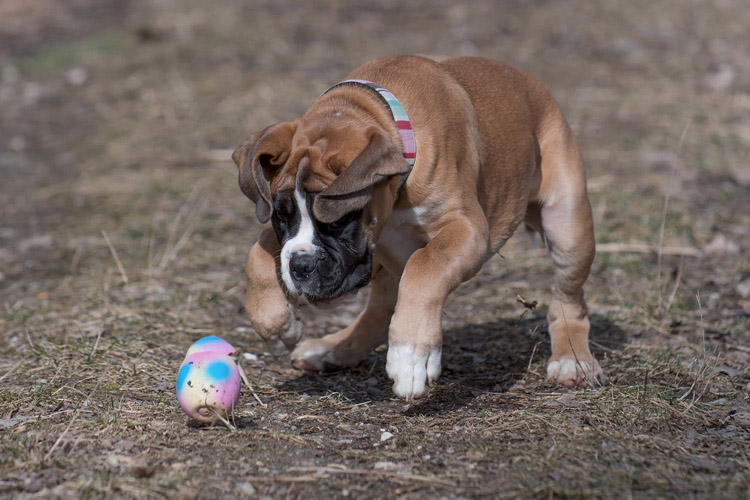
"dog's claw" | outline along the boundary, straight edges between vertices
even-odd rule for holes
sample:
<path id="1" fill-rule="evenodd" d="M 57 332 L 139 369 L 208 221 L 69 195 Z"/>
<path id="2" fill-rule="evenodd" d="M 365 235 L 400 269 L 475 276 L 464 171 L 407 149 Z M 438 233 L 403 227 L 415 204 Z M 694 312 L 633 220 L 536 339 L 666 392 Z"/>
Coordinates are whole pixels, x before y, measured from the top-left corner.
<path id="1" fill-rule="evenodd" d="M 305 371 L 316 371 L 313 367 L 303 360 L 297 359 L 292 359 L 292 365 L 295 369 Z"/>
<path id="2" fill-rule="evenodd" d="M 558 360 L 552 360 L 548 363 L 547 370 L 547 382 L 554 384 L 558 384 L 567 387 L 582 386 L 588 383 L 591 385 L 603 385 L 605 377 L 597 361 L 594 359 L 590 362 L 583 360 L 575 361 L 577 360 L 565 357 Z"/>

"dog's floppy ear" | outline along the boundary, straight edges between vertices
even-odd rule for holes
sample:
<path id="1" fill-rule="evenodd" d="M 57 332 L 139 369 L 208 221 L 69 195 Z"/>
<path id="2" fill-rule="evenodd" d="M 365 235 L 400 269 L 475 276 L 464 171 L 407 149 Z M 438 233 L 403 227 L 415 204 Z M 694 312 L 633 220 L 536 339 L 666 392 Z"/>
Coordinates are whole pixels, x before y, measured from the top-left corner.
<path id="1" fill-rule="evenodd" d="M 409 172 L 410 168 L 390 137 L 378 129 L 372 128 L 369 132 L 370 141 L 360 154 L 356 157 L 326 189 L 317 194 L 313 203 L 313 213 L 316 219 L 323 223 L 331 223 L 343 217 L 348 213 L 361 209 L 370 201 L 374 187 L 379 182 L 390 179 L 393 175 L 401 175 Z"/>
<path id="2" fill-rule="evenodd" d="M 256 204 L 256 216 L 261 223 L 267 222 L 270 218 L 272 211 L 272 201 L 269 185 L 273 172 L 285 163 L 290 153 L 292 139 L 297 125 L 293 122 L 283 122 L 268 127 L 245 140 L 234 152 L 232 157 L 239 169 L 239 185 L 243 193 Z"/>

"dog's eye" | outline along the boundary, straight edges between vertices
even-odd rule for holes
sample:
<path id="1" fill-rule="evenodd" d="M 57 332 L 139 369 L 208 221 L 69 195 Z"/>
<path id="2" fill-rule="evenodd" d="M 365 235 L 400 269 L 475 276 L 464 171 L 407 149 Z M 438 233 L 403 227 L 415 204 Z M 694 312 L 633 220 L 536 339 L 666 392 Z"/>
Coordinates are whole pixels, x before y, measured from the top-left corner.
<path id="1" fill-rule="evenodd" d="M 336 235 L 340 234 L 343 230 L 344 226 L 341 221 L 337 221 L 325 225 L 325 231 L 329 234 Z"/>
<path id="2" fill-rule="evenodd" d="M 280 224 L 285 225 L 288 223 L 288 215 L 277 211 L 275 213 L 276 218 Z"/>
<path id="3" fill-rule="evenodd" d="M 345 215 L 339 219 L 333 222 L 321 225 L 323 232 L 336 236 L 341 234 L 359 217 L 361 212 L 353 212 Z"/>
<path id="4" fill-rule="evenodd" d="M 336 221 L 323 225 L 323 230 L 326 234 L 337 236 L 341 234 L 344 230 L 348 221 L 346 216 Z"/>

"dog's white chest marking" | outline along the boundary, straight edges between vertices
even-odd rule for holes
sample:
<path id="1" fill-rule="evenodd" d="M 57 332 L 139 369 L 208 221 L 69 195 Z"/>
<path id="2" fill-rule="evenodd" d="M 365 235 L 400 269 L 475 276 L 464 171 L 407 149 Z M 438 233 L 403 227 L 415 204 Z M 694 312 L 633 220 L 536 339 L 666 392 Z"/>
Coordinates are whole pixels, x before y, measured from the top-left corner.
<path id="1" fill-rule="evenodd" d="M 420 226 L 424 224 L 424 214 L 428 211 L 427 207 L 411 207 L 404 210 L 394 210 L 388 222 L 388 226 L 392 223 L 397 226 L 407 225 L 414 226 Z"/>
<path id="2" fill-rule="evenodd" d="M 294 196 L 300 216 L 300 223 L 297 229 L 297 233 L 284 244 L 281 251 L 281 268 L 282 278 L 289 291 L 296 294 L 298 291 L 291 277 L 289 265 L 292 255 L 296 253 L 306 253 L 314 255 L 318 249 L 313 243 L 315 235 L 315 227 L 312 219 L 308 211 L 306 202 L 305 195 L 298 190 L 295 190 Z"/>
<path id="3" fill-rule="evenodd" d="M 423 247 L 427 242 L 425 238 L 421 237 L 419 229 L 424 222 L 424 215 L 428 209 L 422 207 L 413 207 L 403 210 L 394 210 L 388 220 L 378 240 L 378 260 L 391 272 L 400 276 L 410 256 L 418 249 Z"/>

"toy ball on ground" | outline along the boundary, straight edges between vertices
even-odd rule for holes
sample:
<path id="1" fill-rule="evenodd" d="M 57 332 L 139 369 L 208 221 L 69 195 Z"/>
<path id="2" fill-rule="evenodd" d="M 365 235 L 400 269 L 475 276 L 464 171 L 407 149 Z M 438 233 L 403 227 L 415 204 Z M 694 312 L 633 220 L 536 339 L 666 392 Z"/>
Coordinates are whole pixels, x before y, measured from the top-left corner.
<path id="1" fill-rule="evenodd" d="M 218 337 L 210 336 L 199 340 L 190 347 L 179 371 L 176 384 L 177 399 L 184 412 L 190 417 L 202 423 L 212 423 L 231 414 L 239 399 L 241 383 L 239 371 L 235 361 L 231 356 L 236 351 L 229 343 Z"/>

